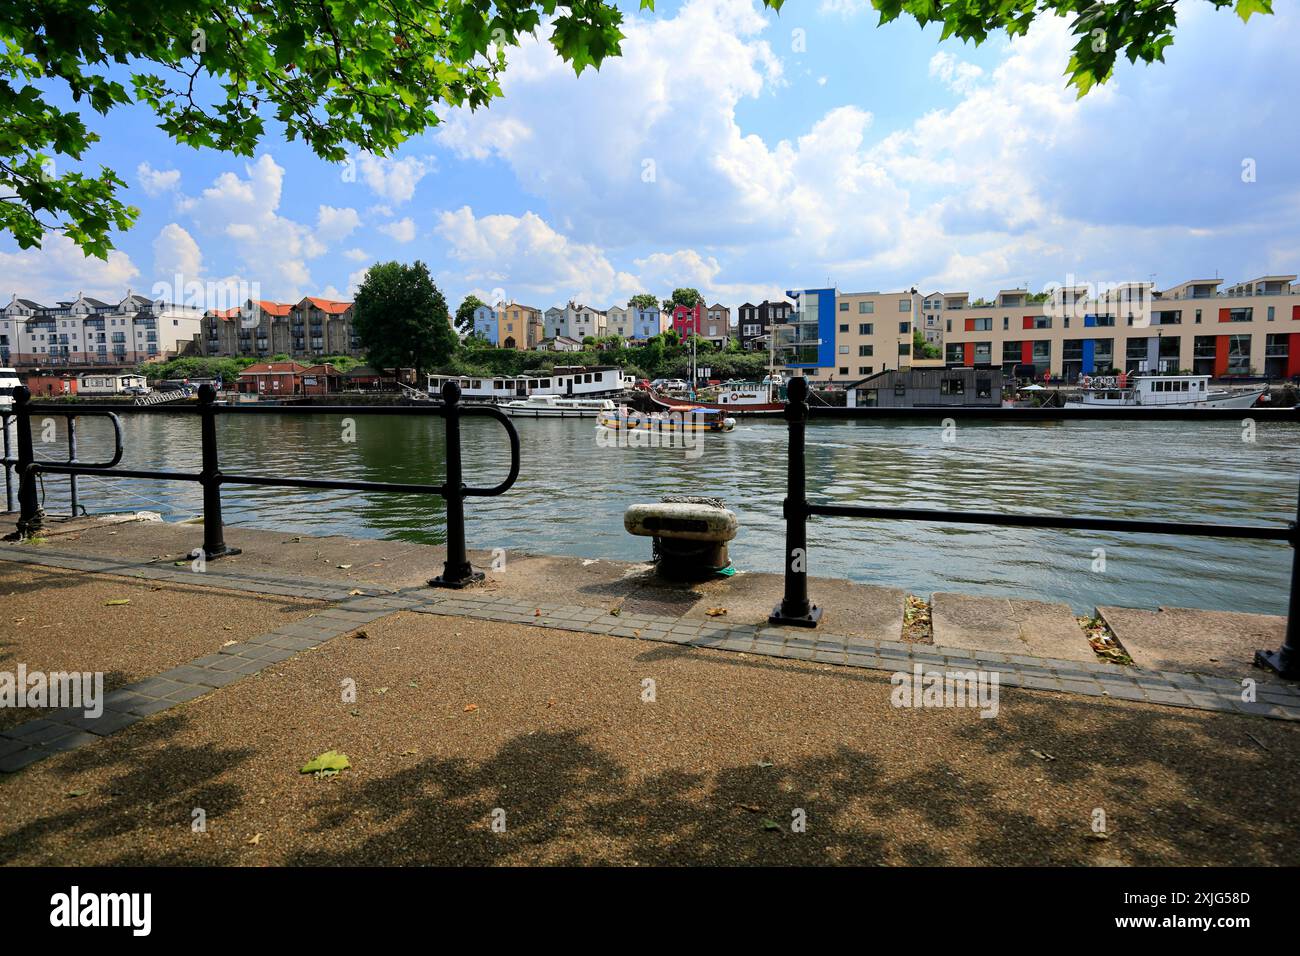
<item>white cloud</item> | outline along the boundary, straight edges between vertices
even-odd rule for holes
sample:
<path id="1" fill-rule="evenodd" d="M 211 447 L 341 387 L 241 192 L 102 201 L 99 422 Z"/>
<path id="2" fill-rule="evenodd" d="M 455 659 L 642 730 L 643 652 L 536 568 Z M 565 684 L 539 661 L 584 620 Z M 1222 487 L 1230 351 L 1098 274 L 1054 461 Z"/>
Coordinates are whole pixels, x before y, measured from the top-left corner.
<path id="1" fill-rule="evenodd" d="M 416 237 L 416 226 L 414 220 L 408 216 L 403 219 L 388 223 L 377 227 L 378 231 L 387 235 L 399 243 L 409 243 Z"/>
<path id="2" fill-rule="evenodd" d="M 111 251 L 106 260 L 85 256 L 72 240 L 59 233 L 47 233 L 41 247 L 11 252 L 0 252 L 0 289 L 47 304 L 72 298 L 79 292 L 109 301 L 118 301 L 125 296 L 129 284 L 140 276 L 140 271 L 123 251 Z"/>
<path id="3" fill-rule="evenodd" d="M 939 51 L 934 54 L 929 63 L 930 76 L 938 78 L 956 92 L 968 92 L 983 74 L 983 70 L 979 66 L 959 60 L 954 54 L 946 51 Z"/>
<path id="4" fill-rule="evenodd" d="M 337 208 L 325 205 L 321 205 L 318 210 L 317 225 L 317 234 L 320 239 L 328 243 L 336 242 L 347 236 L 360 225 L 360 218 L 356 210 L 352 208 Z"/>
<path id="5" fill-rule="evenodd" d="M 161 281 L 174 282 L 178 275 L 181 279 L 179 284 L 182 288 L 188 283 L 199 280 L 203 275 L 202 256 L 198 244 L 187 230 L 173 222 L 162 229 L 153 241 L 154 265 L 154 276 Z"/>
<path id="6" fill-rule="evenodd" d="M 361 176 L 372 191 L 393 203 L 400 204 L 411 200 L 419 181 L 434 170 L 434 163 L 431 158 L 419 157 L 407 157 L 402 159 L 380 158 L 368 153 L 361 153 L 358 160 Z"/>
<path id="7" fill-rule="evenodd" d="M 139 164 L 136 169 L 137 179 L 148 196 L 156 198 L 174 190 L 179 186 L 181 175 L 180 171 L 175 169 L 162 171 L 156 170 L 145 160 Z"/>
<path id="8" fill-rule="evenodd" d="M 228 240 L 245 273 L 257 277 L 266 296 L 289 301 L 315 291 L 308 262 L 327 252 L 327 243 L 315 228 L 279 215 L 285 170 L 269 155 L 262 155 L 244 167 L 244 178 L 233 172 L 225 172 L 197 197 L 185 197 L 180 202 L 181 209 L 190 215 L 201 233 Z M 347 216 L 334 211 L 323 217 L 335 228 L 346 223 Z"/>
<path id="9" fill-rule="evenodd" d="M 369 253 L 360 248 L 351 248 L 343 252 L 342 255 L 349 260 L 359 262 L 369 260 L 371 257 Z"/>

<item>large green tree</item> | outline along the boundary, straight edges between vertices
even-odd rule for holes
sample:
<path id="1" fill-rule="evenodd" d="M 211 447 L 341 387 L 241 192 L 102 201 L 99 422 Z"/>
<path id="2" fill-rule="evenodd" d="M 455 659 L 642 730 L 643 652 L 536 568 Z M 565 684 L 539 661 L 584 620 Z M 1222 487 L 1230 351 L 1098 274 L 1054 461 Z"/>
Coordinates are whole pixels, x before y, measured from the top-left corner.
<path id="1" fill-rule="evenodd" d="M 466 297 L 457 309 L 454 322 L 455 328 L 464 335 L 468 335 L 474 331 L 474 310 L 486 304 L 476 296 L 471 294 Z"/>
<path id="2" fill-rule="evenodd" d="M 699 304 L 703 304 L 704 299 L 698 289 L 687 287 L 675 289 L 670 298 L 664 300 L 662 304 L 662 311 L 671 312 L 675 307 L 680 305 L 692 308 Z"/>
<path id="3" fill-rule="evenodd" d="M 655 295 L 648 293 L 642 293 L 630 297 L 627 304 L 629 308 L 648 309 L 656 307 L 659 303 Z"/>
<path id="4" fill-rule="evenodd" d="M 452 327 L 445 298 L 434 282 L 425 264 L 419 260 L 411 265 L 391 261 L 372 266 L 354 298 L 354 328 L 371 364 L 383 368 L 414 368 L 418 375 L 447 363 L 457 349 L 458 340 Z"/>
<path id="5" fill-rule="evenodd" d="M 104 258 L 112 248 L 112 231 L 130 228 L 140 213 L 118 197 L 125 183 L 111 168 L 80 169 L 86 151 L 99 137 L 85 124 L 85 113 L 106 114 L 135 101 L 156 113 L 160 128 L 176 142 L 250 157 L 271 122 L 290 140 L 302 140 L 325 161 L 344 162 L 353 147 L 383 156 L 436 123 L 447 106 L 483 107 L 499 95 L 506 50 L 546 23 L 549 41 L 577 73 L 620 53 L 622 13 L 608 0 L 118 0 L 96 3 L 67 0 L 0 2 L 0 228 L 25 248 L 40 245 L 47 232 L 62 232 L 89 254 Z M 1023 35 L 1034 19 L 1049 14 L 1069 18 L 1078 40 L 1066 70 L 1081 95 L 1110 76 L 1117 56 L 1152 63 L 1173 40 L 1177 9 L 1171 0 L 871 0 L 884 23 L 908 14 L 922 24 L 942 23 L 943 35 L 981 42 L 994 30 Z M 1255 13 L 1271 13 L 1271 0 L 1205 0 L 1218 8 L 1232 6 L 1244 21 Z M 64 96 L 74 101 L 73 110 L 56 105 Z M 762 0 L 778 11 L 785 0 Z"/>

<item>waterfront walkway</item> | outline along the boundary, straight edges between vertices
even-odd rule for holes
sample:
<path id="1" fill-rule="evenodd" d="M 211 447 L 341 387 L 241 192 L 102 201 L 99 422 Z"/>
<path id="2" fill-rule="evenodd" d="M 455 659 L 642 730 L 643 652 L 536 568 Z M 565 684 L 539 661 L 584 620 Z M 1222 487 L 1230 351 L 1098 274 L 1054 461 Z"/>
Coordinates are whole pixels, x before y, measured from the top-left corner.
<path id="1" fill-rule="evenodd" d="M 810 589 L 827 614 L 817 632 L 766 627 L 781 580 L 753 574 L 691 587 L 659 584 L 644 566 L 509 554 L 484 586 L 458 593 L 423 585 L 442 566 L 440 548 L 227 528 L 227 541 L 245 552 L 195 571 L 186 555 L 201 536 L 197 526 L 84 519 L 53 526 L 39 542 L 0 545 L 0 670 L 102 670 L 110 692 L 103 717 L 0 710 L 0 862 L 18 863 L 742 863 L 746 862 L 1207 864 L 1294 863 L 1300 858 L 1300 802 L 1296 801 L 1300 693 L 1249 666 L 1249 651 L 1281 640 L 1280 621 L 1259 615 L 1105 610 L 1133 665 L 1101 661 L 1060 606 L 935 595 L 930 630 L 905 623 L 904 592 L 814 578 Z M 998 716 L 984 719 L 977 708 L 895 708 L 890 676 L 923 667 L 999 674 Z M 320 780 L 298 769 L 328 749 L 347 753 L 351 768 Z M 1258 680 L 1253 701 L 1243 699 L 1242 678 Z"/>

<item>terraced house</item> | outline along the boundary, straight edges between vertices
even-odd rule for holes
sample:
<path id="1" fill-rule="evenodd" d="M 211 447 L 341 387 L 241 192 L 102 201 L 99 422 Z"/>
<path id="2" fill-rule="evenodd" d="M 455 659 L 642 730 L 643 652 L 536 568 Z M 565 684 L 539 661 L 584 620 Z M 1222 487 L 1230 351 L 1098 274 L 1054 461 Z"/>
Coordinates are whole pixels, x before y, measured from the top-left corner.
<path id="1" fill-rule="evenodd" d="M 201 315 L 199 309 L 152 299 L 129 292 L 121 301 L 107 302 L 79 293 L 75 299 L 48 305 L 14 294 L 10 302 L 0 310 L 0 365 L 24 368 L 59 366 L 122 366 L 172 358 L 190 347 L 200 327 Z"/>
<path id="2" fill-rule="evenodd" d="M 306 297 L 296 303 L 281 303 L 265 300 L 248 300 L 241 306 L 226 310 L 210 310 L 203 315 L 201 331 L 197 338 L 201 355 L 213 357 L 269 357 L 280 353 L 300 358 L 328 355 L 346 355 L 361 357 L 361 348 L 352 324 L 353 304 L 316 297 Z"/>
<path id="3" fill-rule="evenodd" d="M 522 350 L 533 349 L 544 337 L 544 321 L 541 311 L 537 308 L 511 302 L 498 304 L 496 310 L 496 335 L 494 343 L 503 348 Z"/>
<path id="4" fill-rule="evenodd" d="M 914 291 L 842 293 L 832 288 L 787 291 L 786 295 L 796 303 L 779 338 L 778 349 L 785 356 L 786 368 L 821 385 L 846 384 L 876 372 L 910 366 L 912 358 L 913 322 L 923 298 Z"/>

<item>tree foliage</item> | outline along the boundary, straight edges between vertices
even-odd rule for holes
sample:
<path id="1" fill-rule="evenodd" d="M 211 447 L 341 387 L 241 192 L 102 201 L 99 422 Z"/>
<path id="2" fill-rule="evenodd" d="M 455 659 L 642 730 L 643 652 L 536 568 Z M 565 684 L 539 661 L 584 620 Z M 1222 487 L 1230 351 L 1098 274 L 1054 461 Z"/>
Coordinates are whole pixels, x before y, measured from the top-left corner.
<path id="1" fill-rule="evenodd" d="M 664 300 L 662 304 L 662 311 L 671 312 L 676 306 L 684 306 L 688 308 L 693 308 L 697 305 L 703 305 L 704 299 L 700 292 L 694 288 L 675 288 L 670 298 Z"/>
<path id="2" fill-rule="evenodd" d="M 354 298 L 354 329 L 372 364 L 382 368 L 414 368 L 418 374 L 444 364 L 455 354 L 458 342 L 451 324 L 445 298 L 433 281 L 425 264 L 419 260 L 410 266 L 393 261 L 372 266 Z"/>
<path id="3" fill-rule="evenodd" d="M 656 296 L 650 293 L 642 293 L 630 297 L 627 304 L 629 308 L 644 309 L 648 309 L 658 307 L 659 301 Z"/>
<path id="4" fill-rule="evenodd" d="M 454 323 L 456 329 L 463 334 L 468 335 L 474 331 L 474 311 L 486 304 L 476 296 L 471 294 L 464 299 L 457 310 Z"/>
<path id="5" fill-rule="evenodd" d="M 907 13 L 921 24 L 942 23 L 942 38 L 955 37 L 981 44 L 990 32 L 1001 29 L 1011 36 L 1024 35 L 1032 22 L 1048 14 L 1072 19 L 1071 30 L 1077 39 L 1065 71 L 1080 97 L 1111 77 L 1117 58 L 1122 55 L 1132 62 L 1163 62 L 1165 49 L 1173 42 L 1178 10 L 1173 0 L 871 0 L 883 25 Z M 1272 0 L 1205 0 L 1216 8 L 1231 7 L 1244 22 L 1255 13 L 1272 14 Z"/>
<path id="6" fill-rule="evenodd" d="M 104 115 L 134 102 L 154 111 L 160 128 L 177 143 L 251 157 L 270 123 L 290 141 L 303 140 L 321 159 L 341 164 L 354 148 L 382 156 L 439 122 L 448 106 L 483 107 L 500 95 L 507 50 L 545 25 L 550 43 L 578 74 L 621 52 L 623 14 L 608 0 L 117 0 L 109 4 L 34 0 L 0 4 L 0 225 L 23 248 L 39 246 L 48 232 L 63 233 L 86 253 L 104 259 L 113 247 L 111 233 L 132 227 L 140 212 L 118 198 L 126 184 L 111 168 L 79 169 L 86 151 L 100 138 L 85 125 L 84 113 Z M 908 14 L 922 24 L 941 23 L 943 35 L 981 42 L 996 29 L 1023 35 L 1034 19 L 1050 14 L 1070 18 L 1077 41 L 1066 71 L 1081 96 L 1110 76 L 1118 55 L 1148 63 L 1162 59 L 1177 26 L 1174 0 L 874 0 L 882 24 Z M 1272 11 L 1271 0 L 1205 0 L 1218 8 L 1231 6 L 1242 19 Z M 76 106 L 68 111 L 54 104 L 58 95 L 69 96 Z M 762 0 L 779 12 L 784 0 Z"/>
<path id="7" fill-rule="evenodd" d="M 439 112 L 450 106 L 482 107 L 498 96 L 506 49 L 547 22 L 550 43 L 578 74 L 620 52 L 622 13 L 604 0 L 116 0 L 110 4 L 33 0 L 0 4 L 0 171 L 0 227 L 25 248 L 40 245 L 45 232 L 62 232 L 89 254 L 105 259 L 112 246 L 110 231 L 129 228 L 140 213 L 117 198 L 125 183 L 109 168 L 89 173 L 70 168 L 99 137 L 85 126 L 82 110 L 103 114 L 136 101 L 149 107 L 159 117 L 159 128 L 178 143 L 250 157 L 271 122 L 290 140 L 303 140 L 322 160 L 343 163 L 352 147 L 382 156 L 439 122 Z M 71 97 L 78 109 L 54 106 L 53 90 Z"/>

